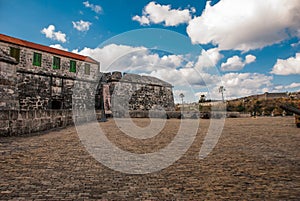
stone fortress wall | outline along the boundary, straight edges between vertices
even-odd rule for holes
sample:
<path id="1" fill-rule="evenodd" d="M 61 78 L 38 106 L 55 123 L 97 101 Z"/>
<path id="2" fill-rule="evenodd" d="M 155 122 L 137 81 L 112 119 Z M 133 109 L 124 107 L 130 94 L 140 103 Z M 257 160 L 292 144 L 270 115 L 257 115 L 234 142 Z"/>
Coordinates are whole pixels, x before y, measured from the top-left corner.
<path id="1" fill-rule="evenodd" d="M 114 95 L 123 98 L 130 93 L 133 96 L 127 98 L 128 110 L 150 110 L 156 108 L 159 104 L 166 110 L 174 110 L 174 103 L 171 85 L 156 78 L 129 74 L 123 75 L 119 72 L 100 74 L 100 64 L 91 58 L 60 50 L 25 41 L 0 34 L 0 136 L 21 135 L 39 131 L 47 130 L 58 127 L 63 127 L 74 123 L 74 121 L 85 121 L 89 120 L 89 116 L 82 118 L 79 114 L 85 110 L 97 110 L 101 109 L 102 93 L 105 99 L 104 103 L 107 113 L 118 112 L 117 106 L 113 106 L 111 102 Z M 54 56 L 59 58 L 59 68 L 54 68 Z M 36 63 L 36 54 L 41 55 L 40 63 Z M 116 86 L 121 86 L 122 90 L 119 90 L 113 93 Z M 103 82 L 99 82 L 100 77 L 105 78 Z M 127 105 L 118 105 L 123 108 Z M 96 116 L 100 118 L 100 113 Z M 121 103 L 126 104 L 126 101 Z"/>
<path id="2" fill-rule="evenodd" d="M 104 89 L 107 88 L 106 92 L 104 96 L 105 100 L 105 109 L 108 114 L 112 113 L 114 116 L 123 117 L 127 110 L 130 111 L 147 111 L 156 110 L 173 111 L 175 107 L 173 94 L 172 89 L 172 85 L 157 78 L 149 76 L 143 76 L 135 74 L 129 74 L 118 72 L 112 72 L 103 74 L 106 84 L 104 84 Z"/>

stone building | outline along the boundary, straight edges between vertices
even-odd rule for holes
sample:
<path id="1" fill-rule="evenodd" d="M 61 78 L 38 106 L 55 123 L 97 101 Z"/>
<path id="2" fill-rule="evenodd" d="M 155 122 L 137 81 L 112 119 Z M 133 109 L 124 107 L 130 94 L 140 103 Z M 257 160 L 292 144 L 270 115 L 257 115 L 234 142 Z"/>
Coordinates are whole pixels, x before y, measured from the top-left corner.
<path id="1" fill-rule="evenodd" d="M 28 133 L 60 126 L 64 126 L 72 123 L 72 104 L 76 104 L 83 108 L 95 108 L 95 100 L 81 102 L 82 96 L 89 95 L 96 96 L 95 87 L 98 83 L 97 80 L 100 69 L 100 64 L 92 58 L 57 49 L 41 45 L 0 34 L 0 133 L 1 135 L 12 134 L 19 134 Z M 80 85 L 77 89 L 76 94 L 72 91 L 75 84 Z"/>

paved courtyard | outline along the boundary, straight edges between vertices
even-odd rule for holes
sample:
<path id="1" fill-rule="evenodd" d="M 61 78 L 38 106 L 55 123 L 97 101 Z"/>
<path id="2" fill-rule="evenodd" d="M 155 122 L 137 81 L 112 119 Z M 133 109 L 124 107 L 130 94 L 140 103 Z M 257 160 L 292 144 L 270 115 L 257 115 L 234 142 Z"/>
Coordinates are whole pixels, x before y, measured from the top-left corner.
<path id="1" fill-rule="evenodd" d="M 0 200 L 227 200 L 300 200 L 300 129 L 295 126 L 293 117 L 277 117 L 271 118 L 265 117 L 263 118 L 248 118 L 226 119 L 224 130 L 215 148 L 208 157 L 202 160 L 199 159 L 199 152 L 209 124 L 209 120 L 200 120 L 200 128 L 192 145 L 184 155 L 172 165 L 158 172 L 141 175 L 127 174 L 112 170 L 98 162 L 87 152 L 78 137 L 75 127 L 71 127 L 26 137 L 16 137 L 0 138 Z M 171 142 L 178 130 L 180 120 L 169 119 L 160 134 L 150 139 L 140 140 L 126 136 L 119 130 L 112 119 L 105 123 L 100 123 L 108 138 L 120 148 L 131 152 L 140 153 L 154 152 L 164 147 Z M 136 124 L 143 127 L 149 124 L 149 119 L 134 119 Z"/>

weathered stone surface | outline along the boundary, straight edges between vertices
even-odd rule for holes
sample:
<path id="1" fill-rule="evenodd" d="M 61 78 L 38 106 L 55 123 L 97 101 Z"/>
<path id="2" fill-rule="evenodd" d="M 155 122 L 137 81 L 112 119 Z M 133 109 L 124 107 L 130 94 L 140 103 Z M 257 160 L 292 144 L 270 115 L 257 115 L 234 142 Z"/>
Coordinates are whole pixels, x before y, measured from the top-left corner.
<path id="1" fill-rule="evenodd" d="M 0 136 L 15 135 L 21 135 L 57 127 L 61 127 L 72 124 L 72 112 L 70 112 L 74 103 L 77 106 L 84 109 L 95 107 L 95 99 L 89 98 L 94 97 L 97 92 L 93 86 L 97 84 L 97 80 L 99 71 L 99 66 L 95 63 L 90 63 L 90 74 L 85 74 L 85 67 L 86 61 L 76 60 L 76 72 L 70 72 L 70 60 L 75 60 L 66 57 L 60 56 L 61 62 L 60 69 L 53 69 L 52 64 L 54 55 L 48 52 L 43 52 L 25 47 L 3 42 L 1 40 L 0 45 L 0 129 Z M 19 62 L 9 56 L 10 48 L 12 47 L 20 49 L 20 57 Z M 33 56 L 34 52 L 41 53 L 42 57 L 41 66 L 37 66 L 33 65 Z M 74 92 L 74 85 L 75 79 L 77 84 L 76 90 Z"/>
<path id="2" fill-rule="evenodd" d="M 58 127 L 63 127 L 74 124 L 72 118 L 73 114 L 71 110 L 33 110 L 23 111 L 17 110 L 13 111 L 11 110 L 7 111 L 0 111 L 0 128 L 3 130 L 0 130 L 0 136 L 23 135 L 40 131 L 47 130 Z"/>
<path id="3" fill-rule="evenodd" d="M 146 84 L 150 85 L 161 86 L 172 87 L 172 85 L 164 81 L 154 77 L 148 76 L 143 76 L 135 74 L 125 74 L 122 78 L 121 82 L 137 83 L 145 85 Z"/>
<path id="4" fill-rule="evenodd" d="M 110 80 L 107 81 L 120 81 L 118 80 L 122 79 L 122 73 L 117 71 L 113 72 L 112 72 Z"/>
<path id="5" fill-rule="evenodd" d="M 142 76 L 135 74 L 124 74 L 121 78 L 121 74 L 118 72 L 114 72 L 111 74 L 104 74 L 106 80 L 110 90 L 109 98 L 111 101 L 111 109 L 114 116 L 119 117 L 126 116 L 127 111 L 138 111 L 161 110 L 170 111 L 174 110 L 174 99 L 172 89 L 172 85 L 159 79 L 153 77 L 147 76 Z"/>
<path id="6" fill-rule="evenodd" d="M 14 58 L 10 56 L 5 52 L 1 49 L 0 50 L 0 62 L 3 62 L 11 64 L 16 64 L 18 63 L 15 58 Z"/>

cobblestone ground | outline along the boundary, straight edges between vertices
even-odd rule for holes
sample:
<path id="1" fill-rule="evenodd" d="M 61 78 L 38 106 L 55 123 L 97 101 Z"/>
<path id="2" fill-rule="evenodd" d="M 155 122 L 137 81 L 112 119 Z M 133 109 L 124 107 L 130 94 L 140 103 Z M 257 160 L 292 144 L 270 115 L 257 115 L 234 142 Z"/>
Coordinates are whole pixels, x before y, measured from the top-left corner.
<path id="1" fill-rule="evenodd" d="M 300 200 L 300 129 L 295 127 L 293 117 L 275 117 L 273 118 L 249 118 L 227 119 L 225 127 L 217 145 L 207 158 L 199 160 L 199 151 L 209 124 L 209 120 L 200 120 L 200 128 L 193 144 L 182 158 L 169 167 L 158 172 L 144 175 L 132 175 L 114 171 L 106 167 L 91 157 L 81 143 L 74 127 L 64 129 L 27 137 L 18 137 L 0 138 L 0 200 L 226 200 Z M 169 143 L 176 133 L 180 120 L 169 120 L 161 134 L 148 140 L 138 140 L 127 137 L 118 130 L 112 119 L 105 123 L 101 123 L 101 127 L 105 130 L 109 139 L 123 149 L 138 153 L 143 153 L 157 150 Z M 139 119 L 134 121 L 141 126 L 146 126 L 150 121 L 146 119 Z"/>

